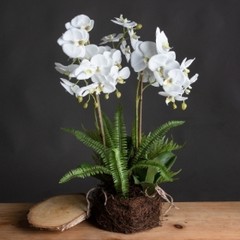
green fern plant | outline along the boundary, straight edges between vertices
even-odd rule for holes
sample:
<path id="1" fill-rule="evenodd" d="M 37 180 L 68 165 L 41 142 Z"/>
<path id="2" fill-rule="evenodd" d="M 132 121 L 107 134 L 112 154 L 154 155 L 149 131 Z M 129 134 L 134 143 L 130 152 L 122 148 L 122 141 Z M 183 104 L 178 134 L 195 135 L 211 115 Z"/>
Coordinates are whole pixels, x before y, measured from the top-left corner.
<path id="1" fill-rule="evenodd" d="M 103 126 L 105 137 L 105 144 L 104 146 L 99 135 L 99 129 L 95 130 L 98 134 L 94 134 L 91 132 L 68 129 L 62 129 L 65 131 L 72 134 L 81 142 L 94 151 L 96 160 L 97 160 L 95 165 L 85 164 L 87 163 L 82 164 L 77 168 L 70 171 L 61 178 L 60 183 L 64 183 L 74 178 L 83 178 L 93 176 L 101 180 L 106 185 L 112 184 L 116 193 L 124 197 L 128 197 L 129 193 L 129 186 L 132 184 L 141 184 L 143 188 L 153 187 L 162 182 L 173 181 L 175 175 L 179 172 L 173 172 L 171 170 L 176 158 L 172 151 L 179 149 L 181 146 L 166 138 L 166 133 L 173 128 L 184 123 L 181 121 L 172 121 L 165 124 L 144 138 L 143 137 L 142 143 L 138 149 L 135 148 L 133 139 L 135 139 L 134 132 L 133 130 L 133 136 L 127 136 L 126 128 L 123 117 L 122 109 L 118 108 L 112 121 L 105 115 L 103 115 Z"/>
<path id="2" fill-rule="evenodd" d="M 74 135 L 77 139 L 87 146 L 91 148 L 97 155 L 98 161 L 101 165 L 94 165 L 92 166 L 84 164 L 80 165 L 80 167 L 70 171 L 61 178 L 60 183 L 63 183 L 77 177 L 80 178 L 84 178 L 88 176 L 92 176 L 107 175 L 111 176 L 115 191 L 122 196 L 127 197 L 129 190 L 128 163 L 127 135 L 122 113 L 122 110 L 119 108 L 116 112 L 112 123 L 106 116 L 104 119 L 104 131 L 106 135 L 106 143 L 105 147 L 99 140 L 99 137 L 97 140 L 90 135 L 81 131 L 72 130 L 68 129 L 63 129 L 68 132 Z M 100 179 L 104 179 L 104 177 L 100 177 Z"/>

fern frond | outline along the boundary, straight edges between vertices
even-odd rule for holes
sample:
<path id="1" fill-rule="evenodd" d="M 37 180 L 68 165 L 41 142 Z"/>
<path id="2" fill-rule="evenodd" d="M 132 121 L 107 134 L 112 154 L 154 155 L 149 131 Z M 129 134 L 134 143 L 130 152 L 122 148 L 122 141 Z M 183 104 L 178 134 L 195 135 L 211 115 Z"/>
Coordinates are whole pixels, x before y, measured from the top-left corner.
<path id="1" fill-rule="evenodd" d="M 134 159 L 133 164 L 133 165 L 140 160 L 145 158 L 146 153 L 150 147 L 152 147 L 153 144 L 160 139 L 162 139 L 169 130 L 175 127 L 182 125 L 185 122 L 183 121 L 169 121 L 158 128 L 153 132 L 145 138 L 142 141 L 141 145 L 138 150 Z"/>
<path id="2" fill-rule="evenodd" d="M 128 171 L 127 172 L 128 167 L 128 163 L 127 136 L 126 129 L 123 118 L 122 111 L 119 107 L 115 114 L 114 118 L 112 136 L 113 143 L 114 147 L 112 150 L 112 157 L 109 158 L 109 165 L 112 171 L 112 174 L 116 191 L 123 194 L 123 196 L 126 196 L 129 190 Z"/>
<path id="3" fill-rule="evenodd" d="M 90 148 L 94 151 L 100 156 L 103 161 L 103 163 L 107 168 L 108 164 L 108 159 L 106 155 L 107 148 L 105 147 L 104 146 L 101 142 L 97 141 L 91 137 L 87 134 L 81 131 L 72 129 L 68 129 L 64 128 L 63 130 L 67 132 L 72 134 L 73 135 L 81 142 Z"/>
<path id="4" fill-rule="evenodd" d="M 81 166 L 77 168 L 72 170 L 67 173 L 60 179 L 59 183 L 64 183 L 71 180 L 71 179 L 76 178 L 86 178 L 84 177 L 94 176 L 100 174 L 102 175 L 103 174 L 111 175 L 111 171 L 108 169 L 102 166 L 98 165 L 94 165 L 94 166 L 87 164 L 82 164 Z"/>
<path id="5" fill-rule="evenodd" d="M 112 138 L 113 132 L 113 125 L 109 118 L 104 114 L 103 115 L 103 125 L 105 134 L 106 142 L 107 147 L 112 148 L 114 147 L 114 143 Z"/>
<path id="6" fill-rule="evenodd" d="M 181 149 L 183 146 L 176 143 L 172 140 L 165 138 L 165 135 L 164 137 L 155 142 L 148 148 L 146 152 L 147 158 L 148 159 L 153 159 L 160 155 L 161 154 L 167 152 L 172 152 Z"/>

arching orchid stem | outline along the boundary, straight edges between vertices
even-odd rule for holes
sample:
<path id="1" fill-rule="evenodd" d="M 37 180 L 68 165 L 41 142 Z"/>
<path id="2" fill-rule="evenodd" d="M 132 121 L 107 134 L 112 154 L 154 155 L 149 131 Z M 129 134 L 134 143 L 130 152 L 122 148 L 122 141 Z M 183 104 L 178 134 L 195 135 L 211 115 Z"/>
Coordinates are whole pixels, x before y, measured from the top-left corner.
<path id="1" fill-rule="evenodd" d="M 97 121 L 100 132 L 100 137 L 101 135 L 103 145 L 106 146 L 105 132 L 104 131 L 103 120 L 101 107 L 100 98 L 98 94 L 95 95 L 96 99 L 96 103 Z"/>
<path id="2" fill-rule="evenodd" d="M 138 145 L 140 146 L 141 145 L 142 135 L 142 123 L 143 107 L 143 86 L 142 73 L 140 77 L 139 93 L 139 124 L 138 122 L 139 126 L 138 128 L 139 134 L 138 132 L 139 136 L 138 141 L 139 141 Z"/>
<path id="3" fill-rule="evenodd" d="M 141 72 L 139 78 L 139 79 L 137 87 L 136 98 L 136 119 L 135 126 L 136 130 L 135 135 L 135 139 L 136 149 L 141 145 L 142 135 L 142 114 L 143 106 L 142 108 L 143 98 L 143 76 Z"/>

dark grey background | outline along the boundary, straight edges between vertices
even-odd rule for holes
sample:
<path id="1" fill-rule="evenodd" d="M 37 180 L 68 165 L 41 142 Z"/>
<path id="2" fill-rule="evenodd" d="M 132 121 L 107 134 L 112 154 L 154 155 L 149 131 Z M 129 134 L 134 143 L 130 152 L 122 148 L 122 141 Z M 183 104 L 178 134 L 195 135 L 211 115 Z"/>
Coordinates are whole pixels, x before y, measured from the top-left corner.
<path id="1" fill-rule="evenodd" d="M 236 0 L 221 1 L 217 0 L 148 0 L 131 1 L 81 0 L 53 0 L 49 1 L 27 0 L 18 1 L 11 0 L 5 1 L 1 0 L 0 6 L 1 42 L 0 66 L 1 70 L 0 103 L 0 202 L 29 201 L 38 201 L 53 195 L 71 192 L 84 192 L 95 185 L 96 181 L 91 178 L 84 180 L 75 180 L 64 185 L 59 185 L 58 180 L 63 174 L 83 161 L 91 161 L 91 152 L 73 138 L 60 130 L 61 127 L 81 128 L 81 123 L 88 128 L 93 128 L 93 119 L 92 110 L 83 110 L 73 97 L 66 93 L 59 83 L 59 75 L 54 69 L 54 62 L 67 63 L 67 58 L 55 41 L 64 31 L 64 24 L 80 13 L 86 14 L 95 20 L 95 27 L 91 34 L 91 42 L 99 43 L 101 37 L 120 29 L 109 21 L 122 13 L 127 17 L 143 24 L 144 28 L 140 33 L 142 40 L 154 40 L 155 30 L 157 26 L 164 30 L 180 61 L 185 57 L 197 59 L 191 67 L 192 75 L 197 71 L 200 75 L 198 82 L 194 84 L 188 103 L 188 111 L 173 110 L 165 105 L 163 98 L 157 94 L 157 89 L 150 88 L 144 97 L 144 129 L 147 133 L 167 120 L 178 119 L 186 120 L 186 124 L 173 133 L 179 143 L 187 142 L 186 147 L 179 152 L 175 169 L 183 168 L 177 182 L 164 185 L 164 189 L 178 201 L 191 201 L 240 200 L 240 149 L 239 145 L 240 139 L 240 66 L 239 61 L 240 45 L 240 1 Z M 133 76 L 121 89 L 123 96 L 121 100 L 125 106 L 125 115 L 129 127 L 133 118 L 134 90 L 136 82 Z M 104 110 L 112 114 L 116 102 L 113 95 L 110 101 L 104 102 Z"/>

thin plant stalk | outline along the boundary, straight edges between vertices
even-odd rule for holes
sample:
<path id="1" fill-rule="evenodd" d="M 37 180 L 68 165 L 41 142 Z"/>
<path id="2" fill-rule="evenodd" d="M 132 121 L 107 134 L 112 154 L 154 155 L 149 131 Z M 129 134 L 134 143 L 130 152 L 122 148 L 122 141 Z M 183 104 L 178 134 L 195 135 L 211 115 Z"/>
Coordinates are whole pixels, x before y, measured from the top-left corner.
<path id="1" fill-rule="evenodd" d="M 138 83 L 137 87 L 136 98 L 136 108 L 135 129 L 135 138 L 136 150 L 141 145 L 142 137 L 142 120 L 143 102 L 143 76 L 144 75 L 140 74 Z"/>
<path id="2" fill-rule="evenodd" d="M 102 114 L 101 105 L 100 98 L 98 94 L 95 95 L 96 99 L 96 105 L 97 121 L 100 132 L 100 137 L 101 135 L 103 145 L 106 146 L 105 131 L 104 133 L 103 118 Z"/>

